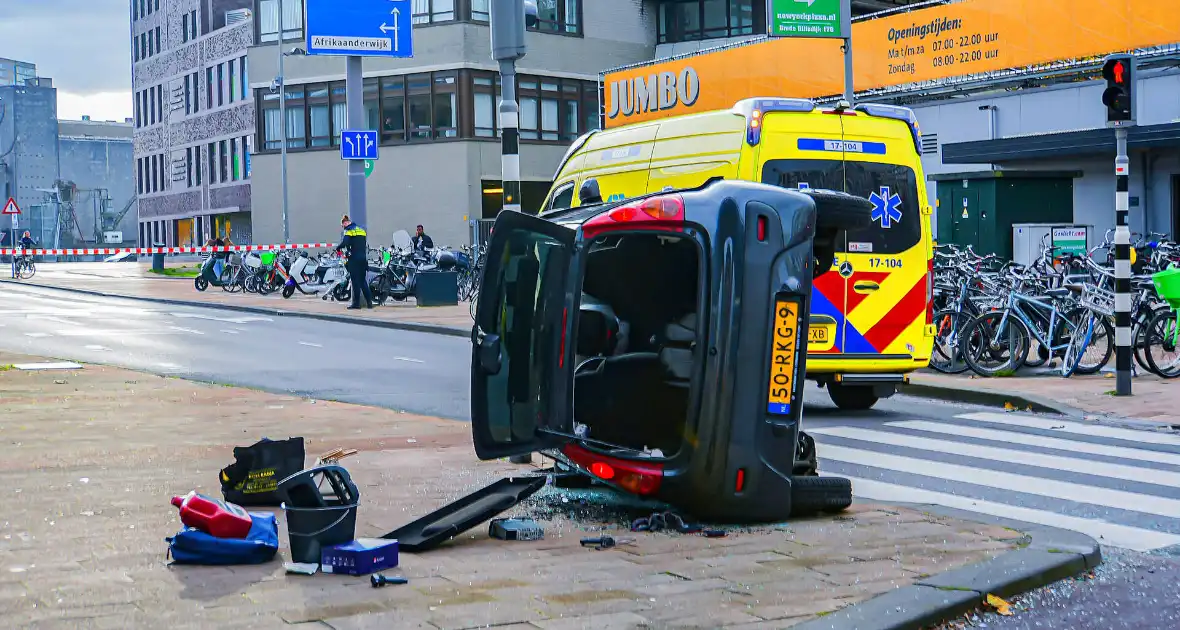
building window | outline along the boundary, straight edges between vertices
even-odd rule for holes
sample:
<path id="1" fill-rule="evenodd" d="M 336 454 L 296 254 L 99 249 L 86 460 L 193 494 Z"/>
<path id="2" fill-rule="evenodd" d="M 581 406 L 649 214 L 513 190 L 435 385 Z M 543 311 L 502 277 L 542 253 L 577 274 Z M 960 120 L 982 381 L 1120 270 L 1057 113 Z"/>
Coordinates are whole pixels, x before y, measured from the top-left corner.
<path id="1" fill-rule="evenodd" d="M 226 63 L 228 75 L 227 89 L 228 93 L 228 101 L 232 104 L 235 100 L 235 96 L 237 83 L 236 78 L 236 61 L 231 61 Z"/>
<path id="2" fill-rule="evenodd" d="M 185 114 L 188 115 L 192 113 L 192 105 L 191 74 L 186 74 L 184 78 L 184 104 Z"/>
<path id="3" fill-rule="evenodd" d="M 203 182 L 202 179 L 203 172 L 201 150 L 199 146 L 197 147 L 193 147 L 193 152 L 196 172 L 195 183 L 197 187 L 201 186 Z"/>
<path id="4" fill-rule="evenodd" d="M 217 78 L 217 106 L 221 106 L 225 104 L 226 89 L 225 72 L 224 64 L 219 64 L 216 66 Z"/>
<path id="5" fill-rule="evenodd" d="M 484 72 L 474 73 L 473 80 L 473 131 L 475 137 L 487 137 L 492 138 L 497 136 L 497 124 L 498 106 L 497 97 L 499 90 L 499 76 Z"/>
<path id="6" fill-rule="evenodd" d="M 658 43 L 675 43 L 708 39 L 762 34 L 766 32 L 765 2 L 758 0 L 692 0 L 675 2 L 662 2 L 659 8 Z"/>
<path id="7" fill-rule="evenodd" d="M 403 142 L 405 138 L 406 111 L 405 106 L 405 81 L 403 76 L 381 77 L 381 104 L 382 116 L 381 135 L 382 143 L 386 144 Z"/>
<path id="8" fill-rule="evenodd" d="M 144 195 L 144 181 L 143 162 L 143 158 L 136 159 L 137 175 L 137 194 Z"/>
<path id="9" fill-rule="evenodd" d="M 216 142 L 212 142 L 207 144 L 207 153 L 209 161 L 209 183 L 212 185 L 218 183 L 218 173 L 216 165 L 217 161 L 216 152 Z"/>
<path id="10" fill-rule="evenodd" d="M 229 181 L 229 165 L 228 140 L 221 140 L 219 143 L 219 166 L 218 181 L 224 183 Z"/>
<path id="11" fill-rule="evenodd" d="M 425 24 L 454 21 L 456 17 L 455 10 L 455 0 L 413 0 L 412 7 L 413 13 L 412 20 L 414 24 Z"/>
<path id="12" fill-rule="evenodd" d="M 329 98 L 329 87 L 325 84 L 307 86 L 307 97 L 310 120 L 310 147 L 327 147 L 332 145 L 332 113 Z"/>
<path id="13" fill-rule="evenodd" d="M 490 22 L 490 0 L 471 0 L 471 19 L 475 21 Z"/>
<path id="14" fill-rule="evenodd" d="M 229 153 L 231 157 L 230 172 L 230 179 L 233 181 L 239 181 L 241 178 L 241 161 L 239 153 L 240 148 L 238 138 L 229 139 Z"/>
<path id="15" fill-rule="evenodd" d="M 546 142 L 570 142 L 590 129 L 597 127 L 597 86 L 595 82 L 520 75 L 518 79 L 519 124 L 522 139 Z M 500 135 L 498 120 L 498 104 L 500 96 L 499 74 L 473 70 L 470 75 L 472 99 L 471 127 L 463 134 L 492 139 Z"/>
<path id="16" fill-rule="evenodd" d="M 162 31 L 160 26 L 156 26 L 154 30 L 155 40 L 155 48 L 157 53 L 163 52 L 162 41 Z"/>
<path id="17" fill-rule="evenodd" d="M 581 0 L 537 0 L 538 15 L 536 30 L 541 31 L 574 34 L 580 34 Z"/>
<path id="18" fill-rule="evenodd" d="M 206 86 L 207 104 L 206 109 L 212 109 L 214 106 L 214 69 L 210 67 L 206 69 Z"/>
<path id="19" fill-rule="evenodd" d="M 190 14 L 191 16 L 189 21 L 191 30 L 190 36 L 189 36 L 191 40 L 196 40 L 198 37 L 198 23 L 197 16 L 198 18 L 197 10 L 194 9 Z"/>
<path id="20" fill-rule="evenodd" d="M 304 86 L 286 86 L 285 105 L 287 117 L 286 126 L 287 148 L 306 148 L 306 131 L 305 108 L 304 104 L 305 92 Z"/>
<path id="21" fill-rule="evenodd" d="M 242 145 L 244 179 L 250 179 L 252 171 L 251 162 L 251 157 L 253 150 L 253 138 L 250 136 L 243 136 L 240 141 Z"/>
<path id="22" fill-rule="evenodd" d="M 258 132 L 263 150 L 279 150 L 281 146 L 281 121 L 279 105 L 279 95 L 268 90 L 257 90 L 260 114 L 258 118 L 259 126 Z"/>
<path id="23" fill-rule="evenodd" d="M 156 86 L 157 108 L 159 115 L 158 121 L 162 123 L 165 119 L 164 98 L 164 85 Z"/>
<path id="24" fill-rule="evenodd" d="M 151 169 L 152 173 L 151 182 L 151 188 L 150 192 L 155 192 L 159 191 L 159 163 L 157 155 L 153 155 L 151 158 Z"/>
<path id="25" fill-rule="evenodd" d="M 274 42 L 278 40 L 279 21 L 278 17 L 279 0 L 258 0 L 258 39 L 259 43 Z M 302 39 L 303 35 L 303 5 L 302 0 L 283 0 L 283 41 Z"/>
<path id="26" fill-rule="evenodd" d="M 447 72 L 438 72 L 433 74 L 433 91 L 434 115 L 433 126 L 435 139 L 453 138 L 458 137 L 458 125 L 457 91 L 458 75 L 457 70 Z"/>
<path id="27" fill-rule="evenodd" d="M 409 125 L 409 141 L 415 141 L 429 140 L 432 136 L 431 93 L 431 74 L 415 74 L 408 77 L 407 82 Z"/>
<path id="28" fill-rule="evenodd" d="M 190 17 L 190 13 L 185 13 L 182 17 L 182 43 L 189 41 L 190 26 L 189 21 Z"/>
<path id="29" fill-rule="evenodd" d="M 132 50 L 133 48 L 133 61 L 137 62 L 140 60 L 139 37 L 133 37 Z"/>
<path id="30" fill-rule="evenodd" d="M 193 147 L 189 147 L 185 149 L 185 166 L 187 181 L 187 187 L 190 188 L 194 187 L 194 174 L 195 176 L 193 165 Z"/>
<path id="31" fill-rule="evenodd" d="M 199 96 L 200 92 L 199 87 L 199 72 L 194 72 L 191 76 L 192 78 L 191 83 L 193 96 L 192 100 L 193 104 L 193 113 L 198 113 L 201 109 L 200 104 L 201 100 Z"/>
<path id="32" fill-rule="evenodd" d="M 239 90 L 239 98 L 243 100 L 247 99 L 249 94 L 248 87 L 247 60 L 247 56 L 243 56 L 239 58 L 239 79 L 240 83 Z"/>

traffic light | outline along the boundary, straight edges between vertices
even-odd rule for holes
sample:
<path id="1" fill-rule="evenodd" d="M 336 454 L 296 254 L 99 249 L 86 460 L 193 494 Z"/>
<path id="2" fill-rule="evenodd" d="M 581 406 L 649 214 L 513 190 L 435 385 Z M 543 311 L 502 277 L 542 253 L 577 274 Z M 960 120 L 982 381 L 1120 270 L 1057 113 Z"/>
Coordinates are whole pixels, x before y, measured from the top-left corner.
<path id="1" fill-rule="evenodd" d="M 1103 76 L 1106 82 L 1106 88 L 1102 95 L 1102 101 L 1107 109 L 1107 121 L 1113 123 L 1134 121 L 1134 57 L 1129 55 L 1108 57 L 1103 67 Z"/>

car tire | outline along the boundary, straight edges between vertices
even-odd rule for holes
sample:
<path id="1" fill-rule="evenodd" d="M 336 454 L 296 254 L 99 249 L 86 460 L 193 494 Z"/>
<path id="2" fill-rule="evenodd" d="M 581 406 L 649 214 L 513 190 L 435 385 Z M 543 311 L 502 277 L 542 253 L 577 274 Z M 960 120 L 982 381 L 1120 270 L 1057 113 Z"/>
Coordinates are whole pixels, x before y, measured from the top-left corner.
<path id="1" fill-rule="evenodd" d="M 829 396 L 833 403 L 840 409 L 846 411 L 862 411 L 870 409 L 878 402 L 879 398 L 871 385 L 848 385 L 841 383 L 830 383 L 827 387 Z"/>
<path id="2" fill-rule="evenodd" d="M 810 196 L 815 203 L 817 212 L 816 226 L 820 230 L 856 230 L 871 226 L 872 220 L 873 203 L 861 197 L 833 190 L 810 189 L 801 192 Z"/>
<path id="3" fill-rule="evenodd" d="M 792 477 L 790 517 L 810 516 L 820 513 L 836 513 L 846 509 L 852 504 L 852 481 L 842 477 L 826 477 L 804 476 L 802 477 Z"/>

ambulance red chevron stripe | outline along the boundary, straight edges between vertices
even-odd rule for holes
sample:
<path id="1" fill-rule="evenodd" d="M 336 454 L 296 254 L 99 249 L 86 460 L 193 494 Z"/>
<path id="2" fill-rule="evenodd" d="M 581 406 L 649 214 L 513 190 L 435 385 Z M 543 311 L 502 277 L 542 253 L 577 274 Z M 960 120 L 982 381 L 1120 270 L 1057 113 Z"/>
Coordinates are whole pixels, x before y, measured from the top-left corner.
<path id="1" fill-rule="evenodd" d="M 296 244 L 185 247 L 112 248 L 82 248 L 48 249 L 39 248 L 33 249 L 14 250 L 19 253 L 36 256 L 70 256 L 113 255 L 127 253 L 142 255 L 157 254 L 186 254 L 224 252 L 249 252 L 272 251 L 299 249 L 319 249 L 336 247 L 336 243 L 302 243 Z M 0 255 L 10 255 L 14 252 L 13 248 L 0 248 Z"/>

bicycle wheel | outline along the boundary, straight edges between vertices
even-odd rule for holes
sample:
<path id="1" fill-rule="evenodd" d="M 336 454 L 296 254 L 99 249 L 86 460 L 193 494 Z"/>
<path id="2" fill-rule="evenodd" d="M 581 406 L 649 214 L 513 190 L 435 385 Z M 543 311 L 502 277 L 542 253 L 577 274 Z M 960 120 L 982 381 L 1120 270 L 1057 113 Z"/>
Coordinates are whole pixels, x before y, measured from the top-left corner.
<path id="1" fill-rule="evenodd" d="M 34 276 L 36 270 L 33 261 L 28 259 L 24 259 L 18 268 L 18 277 L 25 280 L 30 279 Z"/>
<path id="2" fill-rule="evenodd" d="M 1067 378 L 1073 375 L 1078 367 L 1079 361 L 1090 343 L 1095 329 L 1094 323 L 1095 319 L 1092 312 L 1087 312 L 1078 320 L 1073 323 L 1070 340 L 1065 352 L 1062 365 L 1062 376 Z"/>
<path id="3" fill-rule="evenodd" d="M 982 376 L 990 377 L 1014 372 L 1022 362 L 1028 348 L 1028 343 L 1023 343 L 1021 326 L 1016 318 L 1009 317 L 1002 332 L 998 330 L 1004 315 L 1004 311 L 994 311 L 982 315 L 974 319 L 964 327 L 959 340 L 959 355 L 971 370 Z"/>
<path id="4" fill-rule="evenodd" d="M 1146 326 L 1144 356 L 1148 364 L 1148 369 L 1155 374 L 1168 379 L 1180 377 L 1180 323 L 1177 318 L 1177 313 L 1169 309 L 1161 309 L 1156 311 L 1152 318 Z"/>
<path id="5" fill-rule="evenodd" d="M 1115 342 L 1114 328 L 1108 318 L 1079 307 L 1072 310 L 1065 316 L 1066 320 L 1059 327 L 1060 334 L 1055 337 L 1055 344 L 1059 343 L 1056 339 L 1070 339 L 1072 348 L 1072 335 L 1075 331 L 1084 334 L 1089 331 L 1091 337 L 1088 343 L 1079 350 L 1079 354 L 1076 358 L 1077 364 L 1070 373 L 1085 375 L 1097 373 L 1108 364 L 1114 352 Z"/>
<path id="6" fill-rule="evenodd" d="M 1145 307 L 1136 314 L 1133 323 L 1132 334 L 1134 359 L 1140 368 L 1147 372 L 1154 373 L 1146 358 L 1146 353 L 1149 324 L 1156 313 L 1160 311 L 1170 311 L 1169 307 L 1161 303 Z"/>
<path id="7" fill-rule="evenodd" d="M 949 374 L 956 374 L 963 373 L 971 368 L 962 360 L 959 345 L 959 341 L 962 331 L 970 320 L 966 314 L 952 310 L 945 310 L 937 314 L 934 319 L 936 327 L 936 335 L 930 362 L 930 367 L 942 373 Z"/>
<path id="8" fill-rule="evenodd" d="M 259 281 L 258 276 L 252 274 L 247 276 L 246 277 L 243 286 L 244 291 L 248 293 L 258 293 Z"/>

